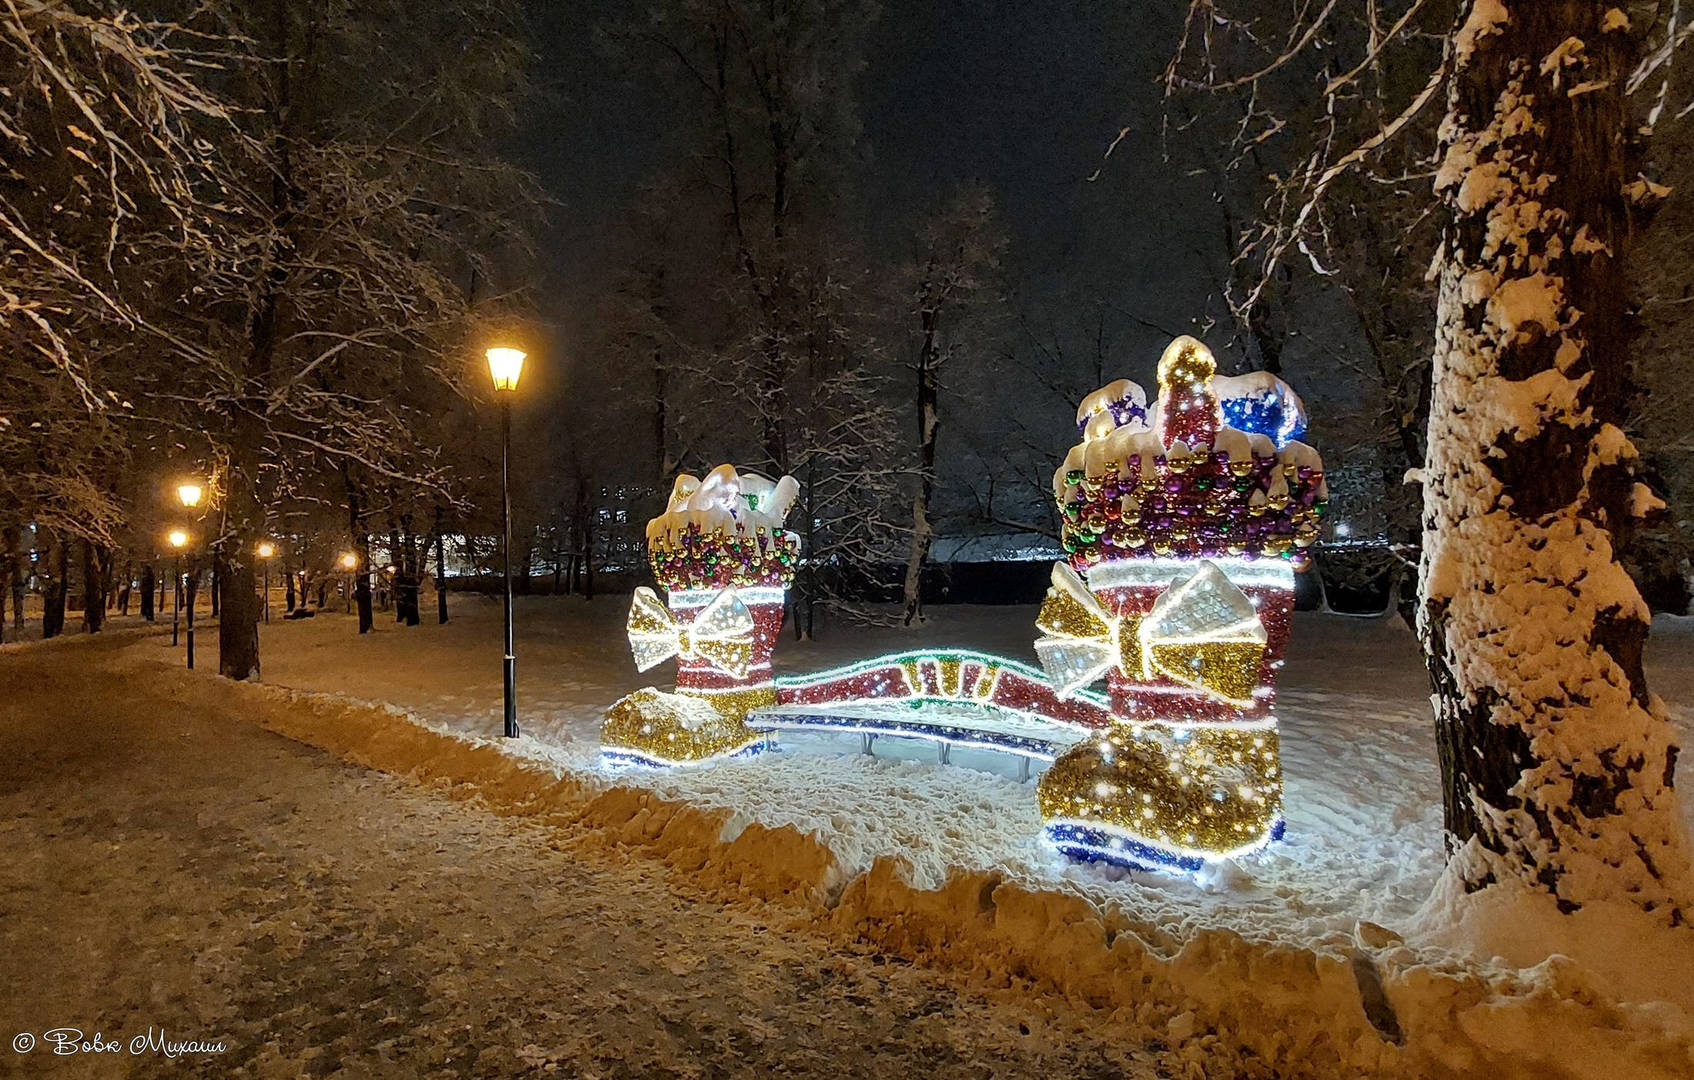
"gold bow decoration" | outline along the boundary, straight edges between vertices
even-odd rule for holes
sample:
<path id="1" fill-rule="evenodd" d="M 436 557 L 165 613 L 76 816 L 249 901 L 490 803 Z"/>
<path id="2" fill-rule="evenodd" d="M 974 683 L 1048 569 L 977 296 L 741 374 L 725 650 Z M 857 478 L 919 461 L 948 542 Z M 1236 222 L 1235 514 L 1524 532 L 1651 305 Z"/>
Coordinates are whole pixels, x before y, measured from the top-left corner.
<path id="1" fill-rule="evenodd" d="M 1062 561 L 1054 565 L 1049 589 L 1038 616 L 1036 627 L 1044 635 L 1034 643 L 1038 658 L 1060 697 L 1067 697 L 1076 690 L 1092 683 L 1120 664 L 1128 671 L 1131 667 L 1121 641 L 1123 625 L 1088 589 L 1074 570 Z"/>
<path id="2" fill-rule="evenodd" d="M 689 623 L 677 619 L 651 588 L 643 586 L 635 591 L 627 623 L 628 636 L 638 671 L 645 671 L 674 656 L 682 660 L 704 659 L 710 666 L 734 678 L 745 678 L 751 665 L 755 640 L 755 622 L 734 587 L 721 590 Z"/>
<path id="3" fill-rule="evenodd" d="M 1202 691 L 1227 704 L 1243 707 L 1251 704 L 1266 643 L 1267 634 L 1250 599 L 1213 563 L 1203 559 L 1190 577 L 1172 582 L 1145 614 L 1113 615 L 1066 562 L 1055 563 L 1050 587 L 1036 623 L 1043 636 L 1034 643 L 1037 654 L 1057 693 L 1064 698 L 1118 667 L 1127 676 L 1150 680 L 1161 677 Z"/>

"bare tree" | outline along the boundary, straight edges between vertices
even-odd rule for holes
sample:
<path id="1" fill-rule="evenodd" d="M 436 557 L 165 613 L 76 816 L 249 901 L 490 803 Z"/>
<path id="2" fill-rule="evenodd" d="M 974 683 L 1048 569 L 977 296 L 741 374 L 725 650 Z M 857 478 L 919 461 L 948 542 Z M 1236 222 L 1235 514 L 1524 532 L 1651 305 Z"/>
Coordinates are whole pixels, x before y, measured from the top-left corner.
<path id="1" fill-rule="evenodd" d="M 1434 208 L 1440 228 L 1431 266 L 1437 297 L 1427 439 L 1418 621 L 1434 688 L 1452 872 L 1470 890 L 1510 883 L 1548 895 L 1566 912 L 1595 900 L 1625 897 L 1665 925 L 1686 924 L 1694 892 L 1672 784 L 1675 750 L 1664 706 L 1648 694 L 1640 667 L 1648 614 L 1618 555 L 1636 519 L 1658 501 L 1639 480 L 1636 453 L 1625 433 L 1632 326 L 1624 268 L 1632 239 L 1663 190 L 1641 175 L 1641 144 L 1631 133 L 1649 131 L 1665 111 L 1670 62 L 1685 35 L 1671 3 L 1620 8 L 1590 0 L 1501 0 L 1297 5 L 1291 16 L 1252 18 L 1203 0 L 1195 3 L 1172 81 L 1249 97 L 1246 143 L 1288 142 L 1287 171 L 1270 176 L 1266 210 L 1241 247 L 1250 273 L 1240 300 L 1251 305 L 1277 267 L 1297 258 L 1323 277 L 1342 272 L 1333 256 L 1351 241 L 1330 211 L 1343 184 L 1371 178 L 1426 132 L 1439 131 L 1433 196 L 1388 182 L 1382 192 L 1421 198 L 1398 231 Z M 1318 78 L 1304 113 L 1280 111 L 1303 98 L 1276 81 Z M 1386 178 L 1412 185 L 1424 170 L 1394 167 Z M 1220 56 L 1247 60 L 1226 71 Z"/>
<path id="2" fill-rule="evenodd" d="M 808 633 L 816 601 L 864 614 L 863 599 L 895 562 L 902 529 L 888 518 L 907 468 L 886 386 L 888 351 L 878 335 L 867 259 L 855 248 L 841 215 L 858 128 L 852 82 L 863 65 L 863 33 L 876 11 L 866 0 L 657 0 L 608 34 L 623 53 L 670 76 L 679 113 L 674 129 L 688 166 L 661 179 L 615 290 L 619 328 L 607 345 L 628 358 L 625 397 L 657 406 L 654 460 L 699 469 L 725 460 L 801 480 L 803 493 L 795 512 L 806 549 L 797 584 L 797 632 Z"/>
<path id="3" fill-rule="evenodd" d="M 231 4 L 220 14 L 266 58 L 237 87 L 252 145 L 242 208 L 244 256 L 219 285 L 214 324 L 225 345 L 193 391 L 215 407 L 211 436 L 221 487 L 224 616 L 220 621 L 220 669 L 240 679 L 259 672 L 254 545 L 266 528 L 266 495 L 278 470 L 319 482 L 340 478 L 356 550 L 364 557 L 364 484 L 412 484 L 445 494 L 447 483 L 441 450 L 416 438 L 415 421 L 442 400 L 465 393 L 477 321 L 456 275 L 473 271 L 501 281 L 500 257 L 528 254 L 527 228 L 541 200 L 532 179 L 494 153 L 494 143 L 511 120 L 526 58 L 513 6 L 503 0 L 442 0 L 438 3 L 308 7 L 272 0 L 258 5 Z"/>
<path id="4" fill-rule="evenodd" d="M 8 356 L 0 369 L 0 516 L 13 526 L 35 519 L 55 532 L 109 546 L 126 510 L 118 479 L 127 451 L 142 440 L 131 426 L 145 388 L 180 363 L 204 359 L 204 349 L 175 334 L 170 324 L 175 285 L 188 271 L 220 260 L 215 205 L 225 192 L 217 147 L 239 140 L 230 108 L 202 82 L 241 54 L 241 44 L 181 24 L 34 0 L 9 0 L 0 12 L 0 135 L 0 156 L 8 165 L 0 187 L 0 346 Z"/>
<path id="5" fill-rule="evenodd" d="M 903 621 L 907 626 L 922 619 L 922 581 L 935 533 L 934 504 L 944 368 L 963 357 L 985 367 L 991 361 L 998 318 L 1006 295 L 999 274 L 1007 241 L 996 220 L 993 193 L 985 187 L 973 186 L 958 190 L 920 234 L 918 256 L 897 274 L 898 298 L 916 324 L 910 335 L 915 341 L 913 410 L 917 436 L 918 462 L 912 502 L 912 525 L 902 594 Z"/>

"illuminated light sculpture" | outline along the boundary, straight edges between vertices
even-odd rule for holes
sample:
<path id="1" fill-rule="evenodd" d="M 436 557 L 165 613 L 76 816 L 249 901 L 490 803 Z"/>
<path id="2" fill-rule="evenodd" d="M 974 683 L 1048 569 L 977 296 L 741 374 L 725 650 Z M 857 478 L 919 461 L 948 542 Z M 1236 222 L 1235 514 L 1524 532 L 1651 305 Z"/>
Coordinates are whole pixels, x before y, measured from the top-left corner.
<path id="1" fill-rule="evenodd" d="M 1304 431 L 1305 413 L 1294 391 L 1272 376 L 1217 377 L 1213 357 L 1201 342 L 1185 335 L 1170 343 L 1159 363 L 1160 394 L 1148 418 L 1107 424 L 1098 397 L 1134 400 L 1135 393 L 1116 383 L 1086 400 L 1077 417 L 1084 436 L 1054 477 L 1067 561 L 1057 565 L 1038 622 L 1036 652 L 1059 694 L 1073 693 L 1104 675 L 1113 719 L 1105 732 L 1068 749 L 1039 780 L 1038 799 L 1048 839 L 1069 856 L 1146 867 L 1188 869 L 1255 850 L 1282 834 L 1281 770 L 1273 699 L 1292 614 L 1294 571 L 1305 568 L 1327 496 L 1320 458 L 1295 436 Z"/>
<path id="2" fill-rule="evenodd" d="M 782 625 L 785 595 L 797 565 L 800 542 L 783 524 L 799 490 L 792 476 L 776 482 L 722 464 L 702 479 L 685 474 L 676 479 L 666 511 L 647 525 L 648 559 L 655 578 L 667 593 L 668 603 L 647 587 L 636 591 L 628 621 L 628 635 L 638 668 L 644 671 L 674 657 L 677 665 L 675 694 L 646 688 L 613 704 L 602 726 L 602 756 L 610 762 L 661 766 L 694 763 L 758 750 L 766 735 L 746 725 L 748 711 L 778 703 L 770 659 Z"/>
<path id="3" fill-rule="evenodd" d="M 942 762 L 954 746 L 994 751 L 1021 758 L 1020 777 L 1026 777 L 1032 761 L 1052 762 L 1061 751 L 1112 723 L 1108 699 L 1085 691 L 1061 698 L 1040 670 L 1016 661 L 967 649 L 903 651 L 807 675 L 776 678 L 777 704 L 756 709 L 747 719 L 748 726 L 764 732 L 794 731 L 919 739 L 939 744 Z"/>
<path id="4" fill-rule="evenodd" d="M 1036 789 L 1046 838 L 1068 856 L 1141 867 L 1192 870 L 1214 860 L 1250 853 L 1282 834 L 1282 788 L 1274 689 L 1292 617 L 1294 573 L 1305 566 L 1327 495 L 1320 458 L 1298 439 L 1307 422 L 1297 395 L 1271 375 L 1219 377 L 1206 346 L 1187 336 L 1172 342 L 1159 364 L 1160 395 L 1150 408 L 1141 387 L 1122 379 L 1085 398 L 1076 418 L 1082 438 L 1055 477 L 1065 551 L 1037 620 L 1039 669 L 1005 658 L 959 649 L 909 651 L 812 674 L 772 678 L 771 658 L 800 545 L 781 525 L 799 489 L 788 476 L 776 484 L 722 465 L 703 479 L 678 477 L 667 510 L 647 528 L 649 561 L 668 598 L 637 589 L 627 625 L 632 652 L 642 671 L 676 659 L 676 693 L 647 688 L 614 703 L 602 728 L 603 758 L 613 762 L 680 766 L 758 751 L 765 739 L 783 730 L 846 732 L 931 740 L 944 763 L 953 744 L 990 749 L 1052 763 Z M 1104 676 L 1105 695 L 1087 688 Z"/>

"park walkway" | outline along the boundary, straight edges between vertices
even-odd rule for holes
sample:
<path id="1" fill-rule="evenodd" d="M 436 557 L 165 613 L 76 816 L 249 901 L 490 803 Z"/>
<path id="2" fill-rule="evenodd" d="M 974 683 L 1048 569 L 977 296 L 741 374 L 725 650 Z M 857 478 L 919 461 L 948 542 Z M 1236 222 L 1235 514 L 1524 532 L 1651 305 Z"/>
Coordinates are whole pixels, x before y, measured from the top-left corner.
<path id="1" fill-rule="evenodd" d="M 1105 1017 L 982 994 L 942 974 L 869 953 L 849 953 L 777 915 L 687 896 L 653 862 L 573 849 L 572 839 L 359 767 L 260 729 L 254 719 L 178 702 L 186 674 L 153 662 L 154 642 L 112 636 L 0 651 L 0 1075 L 17 1076 L 914 1077 L 1155 1075 L 1150 1053 L 1113 1044 Z M 116 1042 L 119 1050 L 55 1057 L 43 1033 L 66 1026 Z M 129 1041 L 150 1030 L 172 1041 L 222 1042 L 224 1051 L 175 1058 Z M 26 1032 L 38 1040 L 27 1054 L 12 1046 Z"/>

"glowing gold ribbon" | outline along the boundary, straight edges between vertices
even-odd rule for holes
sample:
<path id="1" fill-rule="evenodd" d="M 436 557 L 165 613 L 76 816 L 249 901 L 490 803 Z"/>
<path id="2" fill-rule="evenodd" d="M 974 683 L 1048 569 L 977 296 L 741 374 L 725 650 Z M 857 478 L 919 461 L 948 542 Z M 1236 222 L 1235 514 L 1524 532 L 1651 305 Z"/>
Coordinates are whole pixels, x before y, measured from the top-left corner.
<path id="1" fill-rule="evenodd" d="M 723 589 L 689 622 L 679 621 L 649 587 L 640 587 L 635 591 L 627 623 L 628 636 L 638 670 L 645 671 L 674 656 L 682 660 L 703 659 L 712 667 L 735 678 L 745 677 L 751 665 L 754 650 L 755 622 L 734 588 Z"/>
<path id="2" fill-rule="evenodd" d="M 1251 704 L 1267 637 L 1251 601 L 1214 563 L 1202 560 L 1191 577 L 1171 583 L 1145 614 L 1113 615 L 1065 562 L 1055 563 L 1049 590 L 1036 623 L 1043 636 L 1034 643 L 1037 654 L 1058 695 L 1066 697 L 1116 668 L 1127 675 L 1149 681 L 1161 677 L 1202 691 L 1220 701 L 1240 707 Z"/>

